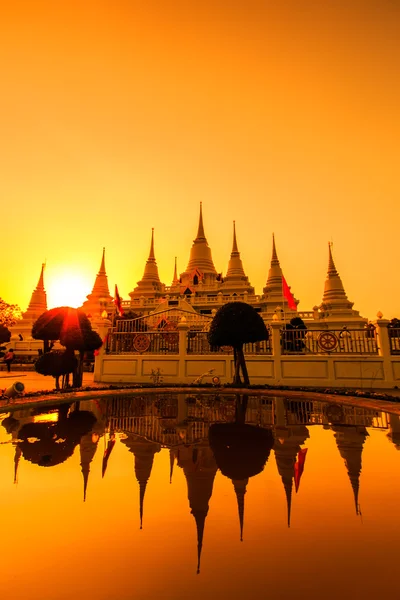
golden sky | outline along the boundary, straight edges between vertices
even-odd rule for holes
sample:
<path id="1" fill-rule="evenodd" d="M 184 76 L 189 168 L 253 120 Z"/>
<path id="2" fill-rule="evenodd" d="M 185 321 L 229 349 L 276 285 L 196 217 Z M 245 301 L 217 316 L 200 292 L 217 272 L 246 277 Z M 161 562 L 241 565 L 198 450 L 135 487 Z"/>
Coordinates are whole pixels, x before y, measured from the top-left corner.
<path id="1" fill-rule="evenodd" d="M 286 278 L 304 311 L 321 302 L 327 266 L 328 241 L 333 240 L 334 257 L 348 295 L 362 315 L 374 318 L 379 309 L 387 317 L 400 316 L 397 229 L 399 218 L 400 5 L 396 0 L 326 1 L 211 0 L 191 1 L 76 0 L 2 0 L 0 26 L 1 77 L 0 114 L 0 193 L 2 212 L 0 296 L 25 308 L 38 279 L 42 261 L 47 260 L 45 283 L 51 307 L 55 284 L 74 274 L 81 279 L 82 302 L 91 290 L 105 245 L 110 291 L 116 282 L 124 299 L 142 276 L 149 250 L 151 227 L 155 227 L 155 248 L 161 281 L 171 284 L 175 255 L 181 272 L 185 270 L 197 228 L 199 201 L 203 202 L 205 231 L 217 270 L 226 273 L 232 242 L 232 221 L 236 219 L 238 243 L 246 273 L 259 294 L 265 284 L 271 256 L 271 233 L 275 232 L 278 254 Z"/>

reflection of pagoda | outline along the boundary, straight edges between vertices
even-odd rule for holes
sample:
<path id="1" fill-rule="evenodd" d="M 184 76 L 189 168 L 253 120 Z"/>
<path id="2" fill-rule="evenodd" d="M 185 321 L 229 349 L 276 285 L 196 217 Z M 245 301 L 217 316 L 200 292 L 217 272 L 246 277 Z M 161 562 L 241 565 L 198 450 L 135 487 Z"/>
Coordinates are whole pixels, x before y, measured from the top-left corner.
<path id="1" fill-rule="evenodd" d="M 388 437 L 392 442 L 398 451 L 400 448 L 400 418 L 398 415 L 390 414 L 389 417 L 389 423 L 390 429 L 388 435 Z"/>
<path id="2" fill-rule="evenodd" d="M 90 469 L 90 464 L 92 461 L 96 452 L 98 443 L 99 436 L 93 433 L 94 432 L 90 432 L 83 436 L 80 441 L 80 456 L 81 460 L 80 464 L 84 482 L 84 493 L 83 498 L 85 502 L 86 499 L 86 494 L 87 488 Z"/>
<path id="3" fill-rule="evenodd" d="M 150 477 L 153 465 L 154 455 L 161 450 L 161 445 L 157 443 L 148 440 L 135 434 L 128 434 L 127 438 L 120 441 L 128 447 L 128 450 L 134 454 L 135 460 L 134 466 L 136 478 L 139 484 L 140 492 L 139 504 L 140 508 L 140 528 L 142 530 L 144 497 L 148 480 Z"/>
<path id="4" fill-rule="evenodd" d="M 363 445 L 367 436 L 369 435 L 365 427 L 345 426 L 333 426 L 332 428 L 341 457 L 344 459 L 348 474 L 353 490 L 356 514 L 360 514 L 358 501 L 359 489 L 359 479 L 362 467 L 362 455 Z"/>
<path id="5" fill-rule="evenodd" d="M 301 447 L 309 437 L 309 432 L 306 426 L 299 425 L 290 427 L 280 428 L 274 432 L 276 437 L 274 447 L 275 457 L 277 466 L 285 491 L 287 503 L 287 517 L 288 527 L 290 527 L 291 505 L 294 474 L 294 468 L 298 453 Z"/>
<path id="6" fill-rule="evenodd" d="M 200 563 L 205 521 L 209 508 L 209 501 L 212 495 L 214 479 L 218 468 L 211 450 L 209 446 L 202 445 L 181 446 L 176 452 L 178 465 L 183 469 L 187 481 L 188 491 L 188 497 L 191 510 L 196 522 L 197 532 L 198 561 L 197 570 L 198 574 L 200 571 Z"/>

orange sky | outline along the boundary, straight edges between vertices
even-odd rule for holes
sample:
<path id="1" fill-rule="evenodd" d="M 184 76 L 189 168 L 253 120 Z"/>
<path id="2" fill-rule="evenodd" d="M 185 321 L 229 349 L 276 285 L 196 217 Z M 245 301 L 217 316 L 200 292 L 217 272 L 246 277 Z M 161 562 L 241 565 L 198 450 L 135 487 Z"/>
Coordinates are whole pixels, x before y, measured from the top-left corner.
<path id="1" fill-rule="evenodd" d="M 238 241 L 245 269 L 258 294 L 265 284 L 271 255 L 271 233 L 275 232 L 279 258 L 288 282 L 304 311 L 321 302 L 327 266 L 327 242 L 332 239 L 335 260 L 349 297 L 363 316 L 374 318 L 379 309 L 387 317 L 400 316 L 397 235 L 399 216 L 399 117 L 400 5 L 394 1 L 311 1 L 205 0 L 201 2 L 113 0 L 79 1 L 22 0 L 2 1 L 0 32 L 2 91 L 0 98 L 0 189 L 2 209 L 2 252 L 0 296 L 25 308 L 39 276 L 41 263 L 47 258 L 46 286 L 51 306 L 54 283 L 73 271 L 81 277 L 82 300 L 89 293 L 100 264 L 102 246 L 106 246 L 106 263 L 111 291 L 116 283 L 125 299 L 141 277 L 149 249 L 151 227 L 155 228 L 155 248 L 161 281 L 171 284 L 175 255 L 181 272 L 185 269 L 197 227 L 199 201 L 203 202 L 205 230 L 217 270 L 225 273 L 232 244 L 232 219 L 236 220 Z"/>

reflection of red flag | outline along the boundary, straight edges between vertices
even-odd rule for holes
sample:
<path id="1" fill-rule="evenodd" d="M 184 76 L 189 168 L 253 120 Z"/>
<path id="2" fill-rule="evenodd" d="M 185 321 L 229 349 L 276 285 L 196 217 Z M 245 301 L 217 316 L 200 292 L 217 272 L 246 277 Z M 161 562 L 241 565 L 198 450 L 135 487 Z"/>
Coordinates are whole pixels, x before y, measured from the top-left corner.
<path id="1" fill-rule="evenodd" d="M 303 448 L 305 449 L 300 449 L 297 456 L 297 460 L 294 466 L 294 474 L 295 488 L 297 494 L 297 492 L 300 484 L 300 480 L 304 469 L 304 465 L 307 452 L 308 448 Z"/>
<path id="2" fill-rule="evenodd" d="M 104 477 L 106 470 L 109 457 L 115 444 L 115 433 L 111 434 L 110 439 L 107 445 L 107 447 L 104 453 L 102 465 L 102 477 Z"/>
<path id="3" fill-rule="evenodd" d="M 117 309 L 119 316 L 122 316 L 124 312 L 122 308 L 122 303 L 120 295 L 119 296 L 117 285 L 115 285 L 115 292 L 114 299 L 114 303 Z"/>
<path id="4" fill-rule="evenodd" d="M 283 275 L 282 276 L 282 281 L 283 295 L 285 299 L 286 299 L 288 303 L 288 307 L 292 310 L 297 310 L 297 308 L 293 294 L 292 294 L 288 285 Z"/>

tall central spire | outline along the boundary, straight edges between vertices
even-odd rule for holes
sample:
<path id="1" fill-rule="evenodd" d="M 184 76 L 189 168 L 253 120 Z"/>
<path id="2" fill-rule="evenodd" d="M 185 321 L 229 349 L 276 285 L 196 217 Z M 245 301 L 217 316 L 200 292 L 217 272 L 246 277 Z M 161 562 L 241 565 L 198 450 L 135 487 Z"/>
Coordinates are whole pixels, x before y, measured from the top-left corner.
<path id="1" fill-rule="evenodd" d="M 204 274 L 210 274 L 217 275 L 217 273 L 212 259 L 211 250 L 208 245 L 204 230 L 202 210 L 202 203 L 200 203 L 200 211 L 198 229 L 196 238 L 194 241 L 191 249 L 189 261 L 185 272 L 180 276 L 184 278 L 189 276 L 197 269 Z"/>
<path id="2" fill-rule="evenodd" d="M 205 236 L 203 223 L 202 206 L 202 202 L 200 202 L 200 209 L 199 222 L 197 235 L 196 239 L 198 240 L 202 239 L 201 240 L 206 239 Z"/>
<path id="3" fill-rule="evenodd" d="M 249 285 L 247 276 L 245 274 L 242 262 L 238 248 L 236 236 L 236 230 L 235 221 L 233 221 L 233 240 L 231 256 L 228 265 L 228 269 L 224 281 L 230 283 L 235 280 L 238 281 L 242 281 Z"/>

